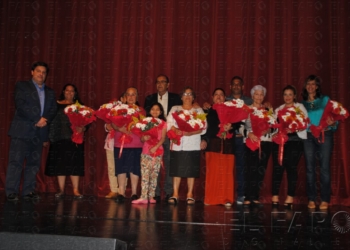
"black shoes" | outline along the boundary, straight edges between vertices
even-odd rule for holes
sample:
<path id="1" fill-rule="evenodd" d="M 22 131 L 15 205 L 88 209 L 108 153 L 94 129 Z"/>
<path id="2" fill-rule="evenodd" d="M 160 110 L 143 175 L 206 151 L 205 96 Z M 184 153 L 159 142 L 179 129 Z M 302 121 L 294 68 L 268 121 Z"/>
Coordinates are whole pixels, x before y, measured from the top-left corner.
<path id="1" fill-rule="evenodd" d="M 135 194 L 131 196 L 131 201 L 137 200 L 138 198 L 139 197 Z"/>
<path id="2" fill-rule="evenodd" d="M 157 195 L 156 196 L 152 198 L 157 201 L 156 202 L 156 203 L 160 203 L 161 201 L 161 196 Z M 171 196 L 172 195 L 167 194 L 163 201 L 167 203 L 169 199 Z"/>
<path id="3" fill-rule="evenodd" d="M 116 202 L 120 203 L 124 202 L 125 197 L 124 196 L 119 194 L 118 196 L 117 194 L 116 201 Z"/>
<path id="4" fill-rule="evenodd" d="M 7 198 L 8 201 L 18 201 L 19 199 L 19 197 L 17 193 L 12 193 L 8 195 Z"/>
<path id="5" fill-rule="evenodd" d="M 167 204 L 169 199 L 171 196 L 171 195 L 167 194 L 164 200 Z"/>
<path id="6" fill-rule="evenodd" d="M 155 203 L 160 203 L 161 201 L 161 197 L 158 195 L 157 195 L 154 197 L 152 198 L 157 202 Z"/>
<path id="7" fill-rule="evenodd" d="M 26 200 L 36 200 L 40 199 L 40 196 L 35 192 L 30 192 L 30 193 L 24 196 L 23 198 Z"/>

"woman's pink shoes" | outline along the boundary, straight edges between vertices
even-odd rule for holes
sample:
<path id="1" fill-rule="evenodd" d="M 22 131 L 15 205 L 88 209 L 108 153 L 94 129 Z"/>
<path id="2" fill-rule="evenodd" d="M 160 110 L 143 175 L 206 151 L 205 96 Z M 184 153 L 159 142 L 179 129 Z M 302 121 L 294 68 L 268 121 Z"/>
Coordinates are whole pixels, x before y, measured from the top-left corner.
<path id="1" fill-rule="evenodd" d="M 156 203 L 156 200 L 154 199 L 153 198 L 148 200 L 149 199 L 138 198 L 140 199 L 134 200 L 133 199 L 132 204 L 146 204 L 150 203 L 152 204 Z"/>

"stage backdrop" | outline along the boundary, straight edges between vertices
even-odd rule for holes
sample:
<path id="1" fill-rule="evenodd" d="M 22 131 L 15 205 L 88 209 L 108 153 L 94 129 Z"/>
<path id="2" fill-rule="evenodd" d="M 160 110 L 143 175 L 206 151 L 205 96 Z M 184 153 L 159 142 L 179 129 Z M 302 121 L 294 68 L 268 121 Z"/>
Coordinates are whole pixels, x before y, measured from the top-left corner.
<path id="1" fill-rule="evenodd" d="M 266 100 L 276 107 L 283 102 L 281 90 L 288 84 L 294 84 L 300 92 L 305 78 L 310 74 L 320 75 L 323 92 L 349 108 L 350 104 L 349 70 L 350 58 L 350 24 L 349 20 L 350 6 L 348 1 L 282 0 L 157 0 L 151 1 L 119 0 L 33 1 L 0 1 L 0 45 L 1 49 L 0 68 L 0 120 L 1 145 L 0 188 L 4 188 L 10 138 L 6 135 L 14 112 L 13 90 L 16 81 L 30 79 L 30 65 L 37 60 L 49 62 L 50 72 L 46 83 L 55 90 L 58 96 L 64 84 L 73 83 L 77 85 L 82 101 L 94 108 L 121 94 L 127 87 L 134 86 L 139 89 L 139 102 L 143 105 L 145 96 L 155 92 L 155 76 L 160 73 L 168 75 L 171 81 L 170 91 L 179 92 L 185 86 L 192 86 L 198 94 L 197 103 L 202 104 L 209 100 L 214 87 L 222 87 L 228 91 L 231 77 L 238 74 L 244 78 L 246 96 L 253 85 L 260 84 L 267 88 Z M 109 191 L 105 152 L 103 147 L 106 134 L 101 121 L 96 121 L 86 134 L 85 151 L 86 174 L 80 183 L 83 194 L 104 196 Z M 350 205 L 350 161 L 349 120 L 340 126 L 335 135 L 335 144 L 331 163 L 332 183 L 332 202 Z M 47 150 L 43 154 L 43 165 L 38 176 L 38 192 L 57 192 L 56 179 L 46 177 L 43 173 Z M 303 158 L 299 165 L 299 176 L 296 202 L 305 203 L 305 166 Z M 203 199 L 206 161 L 202 160 L 201 178 L 196 180 L 195 195 L 197 199 Z M 271 163 L 264 182 L 263 197 L 268 203 L 271 195 Z M 182 193 L 185 198 L 186 189 L 184 183 Z M 280 193 L 285 196 L 285 189 Z"/>

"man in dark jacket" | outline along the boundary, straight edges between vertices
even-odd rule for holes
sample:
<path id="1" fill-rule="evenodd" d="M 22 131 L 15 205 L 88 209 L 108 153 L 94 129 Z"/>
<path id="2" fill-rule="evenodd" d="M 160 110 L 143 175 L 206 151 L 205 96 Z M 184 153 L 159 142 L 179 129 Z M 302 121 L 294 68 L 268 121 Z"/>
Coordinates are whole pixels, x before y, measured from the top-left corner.
<path id="1" fill-rule="evenodd" d="M 39 195 L 35 192 L 36 180 L 36 175 L 40 167 L 42 150 L 43 145 L 48 143 L 48 125 L 54 117 L 56 112 L 56 107 L 55 94 L 52 89 L 45 85 L 45 80 L 49 70 L 48 65 L 44 62 L 35 62 L 32 66 L 31 75 L 32 73 L 32 79 L 28 81 L 21 81 L 16 83 L 15 90 L 15 114 L 10 126 L 8 134 L 11 138 L 9 153 L 9 159 L 6 177 L 6 191 L 7 199 L 11 201 L 15 201 L 19 199 L 19 189 L 24 160 L 26 160 L 26 164 L 24 168 L 24 178 L 22 191 L 22 195 L 26 199 L 40 199 Z"/>
<path id="2" fill-rule="evenodd" d="M 183 105 L 179 94 L 172 93 L 168 92 L 169 84 L 169 79 L 165 74 L 161 74 L 157 76 L 156 81 L 157 93 L 152 94 L 147 96 L 145 100 L 145 104 L 144 107 L 147 113 L 149 113 L 152 105 L 158 101 L 163 107 L 165 113 L 165 117 L 167 117 L 168 113 L 173 106 L 178 105 Z M 170 154 L 170 142 L 167 137 L 163 144 L 164 152 L 163 159 L 163 163 L 165 171 L 165 180 L 163 188 L 166 194 L 165 201 L 169 199 L 173 192 L 172 178 L 169 176 Z M 159 174 L 158 177 L 156 190 L 156 194 L 155 201 L 160 202 L 161 191 L 160 184 L 161 174 Z"/>

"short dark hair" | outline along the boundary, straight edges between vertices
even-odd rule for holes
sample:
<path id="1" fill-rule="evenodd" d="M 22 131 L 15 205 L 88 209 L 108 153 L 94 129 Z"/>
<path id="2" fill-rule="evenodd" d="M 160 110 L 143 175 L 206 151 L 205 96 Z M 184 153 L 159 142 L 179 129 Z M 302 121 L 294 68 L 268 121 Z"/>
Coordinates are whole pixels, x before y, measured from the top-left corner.
<path id="1" fill-rule="evenodd" d="M 221 90 L 223 92 L 224 96 L 226 95 L 224 89 L 218 87 L 217 89 L 216 87 L 212 93 L 212 97 L 214 95 L 217 90 Z"/>
<path id="2" fill-rule="evenodd" d="M 147 115 L 147 117 L 151 117 L 151 116 L 150 112 L 153 106 L 158 106 L 161 112 L 161 113 L 158 118 L 164 121 L 166 121 L 166 119 L 164 113 L 164 109 L 162 105 L 158 102 L 154 103 L 153 103 L 150 107 L 149 111 Z"/>
<path id="3" fill-rule="evenodd" d="M 156 78 L 155 83 L 157 83 L 157 78 L 163 76 L 161 77 L 165 77 L 166 78 L 166 82 L 169 83 L 169 77 L 167 75 L 163 74 L 159 74 Z"/>
<path id="4" fill-rule="evenodd" d="M 230 85 L 232 85 L 234 80 L 240 80 L 241 84 L 244 85 L 244 83 L 243 79 L 239 76 L 234 76 L 231 80 Z"/>
<path id="5" fill-rule="evenodd" d="M 303 100 L 308 100 L 308 93 L 306 89 L 306 86 L 309 81 L 315 81 L 316 84 L 318 88 L 316 90 L 316 94 L 315 99 L 318 98 L 320 98 L 322 96 L 321 85 L 321 81 L 319 77 L 315 75 L 309 75 L 306 79 L 304 83 L 304 87 L 303 87 L 301 95 L 302 95 Z"/>
<path id="6" fill-rule="evenodd" d="M 188 86 L 186 86 L 186 88 L 185 86 L 180 94 L 180 98 L 181 98 L 183 94 L 184 94 L 187 89 L 190 89 L 192 93 L 193 99 L 197 98 L 196 97 L 196 94 L 193 89 L 192 87 Z"/>
<path id="7" fill-rule="evenodd" d="M 46 74 L 50 73 L 49 72 L 49 69 L 48 64 L 42 61 L 36 61 L 38 62 L 34 62 L 32 65 L 31 70 L 34 71 L 37 66 L 42 66 L 46 68 Z"/>
<path id="8" fill-rule="evenodd" d="M 296 86 L 290 85 L 286 85 L 288 86 L 284 87 L 282 93 L 285 94 L 283 93 L 287 90 L 292 90 L 292 91 L 294 94 L 296 96 L 297 95 L 297 91 L 295 87 Z M 294 102 L 296 102 L 296 98 L 297 97 L 295 97 L 293 98 Z"/>
<path id="9" fill-rule="evenodd" d="M 81 104 L 83 105 L 83 103 L 80 99 L 77 87 L 73 84 L 72 83 L 69 83 L 65 84 L 63 88 L 59 97 L 59 99 L 60 101 L 65 99 L 64 92 L 68 86 L 74 87 L 73 88 L 75 93 L 73 99 L 74 102 L 77 101 Z"/>

